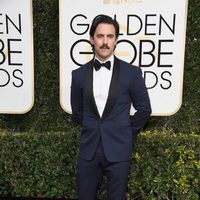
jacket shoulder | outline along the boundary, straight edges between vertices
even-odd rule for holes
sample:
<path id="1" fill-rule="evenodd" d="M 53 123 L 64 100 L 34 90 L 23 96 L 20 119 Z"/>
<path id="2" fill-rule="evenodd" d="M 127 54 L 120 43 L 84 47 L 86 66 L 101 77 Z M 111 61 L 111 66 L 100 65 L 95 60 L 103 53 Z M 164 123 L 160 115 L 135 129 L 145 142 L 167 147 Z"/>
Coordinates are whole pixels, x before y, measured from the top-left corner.
<path id="1" fill-rule="evenodd" d="M 123 60 L 119 59 L 118 58 L 121 67 L 124 68 L 122 69 L 127 71 L 127 73 L 132 73 L 130 74 L 134 73 L 138 73 L 141 72 L 141 68 L 137 66 L 131 64 Z"/>
<path id="2" fill-rule="evenodd" d="M 72 70 L 72 75 L 80 75 L 84 74 L 87 68 L 88 68 L 92 61 L 90 61 L 80 67 L 74 70 Z"/>

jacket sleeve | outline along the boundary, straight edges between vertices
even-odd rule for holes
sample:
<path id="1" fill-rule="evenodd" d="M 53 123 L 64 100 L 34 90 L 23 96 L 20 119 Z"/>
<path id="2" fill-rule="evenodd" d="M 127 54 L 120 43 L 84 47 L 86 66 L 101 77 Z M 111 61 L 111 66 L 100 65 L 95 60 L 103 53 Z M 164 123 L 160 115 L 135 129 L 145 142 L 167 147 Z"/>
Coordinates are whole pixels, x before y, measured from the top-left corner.
<path id="1" fill-rule="evenodd" d="M 78 79 L 76 71 L 74 71 L 76 70 L 72 71 L 72 75 L 71 90 L 71 100 L 72 116 L 72 120 L 76 122 L 81 125 L 82 125 L 83 115 L 83 98 L 82 89 L 80 84 L 80 80 Z"/>
<path id="2" fill-rule="evenodd" d="M 143 128 L 144 126 L 147 122 L 151 114 L 151 108 L 149 96 L 145 84 L 144 80 L 142 76 L 142 72 L 140 68 L 139 67 L 135 67 L 135 69 L 133 73 L 133 77 L 131 80 L 131 85 L 130 94 L 133 106 L 134 107 L 136 111 L 134 115 L 134 116 L 131 117 L 131 124 L 133 132 L 133 135 L 137 135 Z"/>

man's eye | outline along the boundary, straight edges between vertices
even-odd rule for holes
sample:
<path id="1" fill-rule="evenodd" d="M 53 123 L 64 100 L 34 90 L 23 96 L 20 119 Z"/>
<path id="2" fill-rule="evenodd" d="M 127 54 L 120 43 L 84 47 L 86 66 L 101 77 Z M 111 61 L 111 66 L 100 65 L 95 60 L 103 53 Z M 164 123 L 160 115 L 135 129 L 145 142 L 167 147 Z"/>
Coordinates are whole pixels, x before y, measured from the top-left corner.
<path id="1" fill-rule="evenodd" d="M 111 38 L 115 37 L 112 35 L 107 36 L 110 38 Z"/>

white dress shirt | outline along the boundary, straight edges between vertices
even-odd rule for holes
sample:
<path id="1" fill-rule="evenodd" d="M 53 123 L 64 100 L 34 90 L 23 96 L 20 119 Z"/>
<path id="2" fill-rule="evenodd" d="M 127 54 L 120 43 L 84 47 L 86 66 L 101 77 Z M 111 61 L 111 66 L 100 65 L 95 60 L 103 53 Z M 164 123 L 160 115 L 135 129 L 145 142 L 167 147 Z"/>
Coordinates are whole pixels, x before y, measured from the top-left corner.
<path id="1" fill-rule="evenodd" d="M 102 115 L 107 101 L 110 85 L 110 84 L 112 76 L 114 59 L 114 56 L 112 56 L 107 60 L 104 62 L 110 61 L 111 63 L 111 67 L 109 71 L 106 67 L 101 67 L 97 72 L 93 67 L 93 92 L 95 101 L 97 106 L 98 111 L 101 117 Z M 101 61 L 99 59 L 95 58 L 95 59 L 99 60 L 100 63 Z"/>

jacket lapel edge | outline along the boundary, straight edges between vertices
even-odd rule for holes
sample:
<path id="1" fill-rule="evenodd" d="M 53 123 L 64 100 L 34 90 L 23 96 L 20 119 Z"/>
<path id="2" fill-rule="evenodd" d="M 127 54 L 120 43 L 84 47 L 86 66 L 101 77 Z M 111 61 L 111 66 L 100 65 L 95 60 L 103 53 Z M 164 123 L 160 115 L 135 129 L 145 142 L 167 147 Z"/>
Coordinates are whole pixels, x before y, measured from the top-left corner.
<path id="1" fill-rule="evenodd" d="M 113 108 L 116 101 L 116 98 L 118 90 L 119 77 L 120 69 L 119 59 L 115 57 L 114 56 L 114 61 L 113 72 L 111 80 L 111 82 L 110 86 L 107 100 L 102 116 L 103 119 L 105 119 L 109 114 Z"/>
<path id="2" fill-rule="evenodd" d="M 86 70 L 85 78 L 84 89 L 86 98 L 88 105 L 90 108 L 92 112 L 95 116 L 99 118 L 100 117 L 95 101 L 93 91 L 93 60 L 89 62 Z"/>

